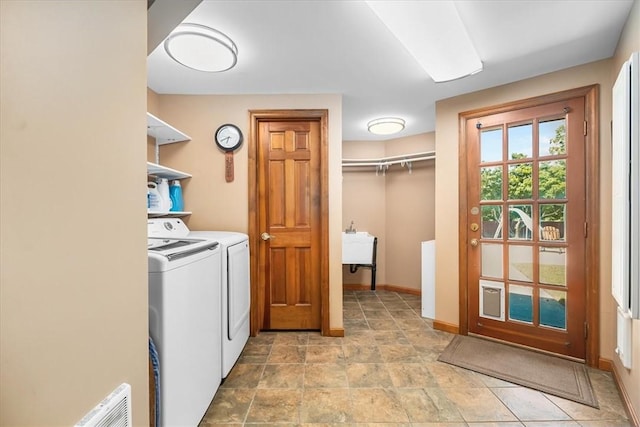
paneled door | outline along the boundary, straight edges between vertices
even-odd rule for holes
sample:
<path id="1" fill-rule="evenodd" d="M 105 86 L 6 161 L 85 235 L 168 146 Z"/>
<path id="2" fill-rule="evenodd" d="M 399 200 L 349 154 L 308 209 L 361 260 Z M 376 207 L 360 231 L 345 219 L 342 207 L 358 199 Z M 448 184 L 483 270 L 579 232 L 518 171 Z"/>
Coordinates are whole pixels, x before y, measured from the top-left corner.
<path id="1" fill-rule="evenodd" d="M 316 330 L 321 329 L 321 207 L 320 199 L 321 181 L 321 147 L 320 120 L 271 120 L 258 123 L 258 230 L 260 237 L 258 244 L 258 279 L 263 307 L 262 329 L 293 329 Z"/>
<path id="2" fill-rule="evenodd" d="M 585 144 L 586 126 L 584 97 L 571 99 L 482 116 L 466 121 L 467 155 L 467 240 L 468 332 L 532 347 L 585 360 L 586 320 L 586 269 L 585 244 L 588 231 L 585 176 Z"/>

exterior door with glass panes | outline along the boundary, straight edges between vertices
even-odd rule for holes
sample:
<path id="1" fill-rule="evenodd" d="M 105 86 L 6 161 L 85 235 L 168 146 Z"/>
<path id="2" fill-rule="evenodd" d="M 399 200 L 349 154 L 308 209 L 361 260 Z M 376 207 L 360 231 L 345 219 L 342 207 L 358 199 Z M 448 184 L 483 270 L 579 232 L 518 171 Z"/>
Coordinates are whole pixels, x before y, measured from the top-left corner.
<path id="1" fill-rule="evenodd" d="M 468 226 L 468 332 L 474 333 L 581 359 L 585 359 L 585 295 L 585 247 L 586 225 L 584 97 L 571 100 L 490 115 L 467 121 Z"/>

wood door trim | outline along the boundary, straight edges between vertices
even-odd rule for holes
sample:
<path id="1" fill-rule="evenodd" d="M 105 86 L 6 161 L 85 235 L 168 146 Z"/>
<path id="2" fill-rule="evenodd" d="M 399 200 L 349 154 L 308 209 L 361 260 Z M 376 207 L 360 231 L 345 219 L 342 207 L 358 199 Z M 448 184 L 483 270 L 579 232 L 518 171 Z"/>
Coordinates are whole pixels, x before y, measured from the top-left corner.
<path id="1" fill-rule="evenodd" d="M 585 97 L 585 118 L 587 124 L 585 140 L 586 192 L 586 219 L 589 225 L 585 248 L 586 288 L 586 319 L 589 329 L 586 341 L 585 361 L 588 366 L 597 367 L 599 359 L 600 331 L 600 318 L 599 314 L 600 292 L 599 238 L 600 226 L 599 202 L 600 198 L 599 157 L 598 85 L 591 85 L 550 94 L 459 113 L 459 209 L 460 215 L 459 234 L 459 332 L 463 335 L 468 335 L 468 257 L 467 253 L 468 227 L 467 217 L 468 205 L 466 184 L 468 179 L 467 172 L 467 122 L 479 117 L 547 104 L 579 97 Z"/>
<path id="2" fill-rule="evenodd" d="M 252 336 L 258 335 L 263 325 L 264 313 L 264 305 L 260 298 L 260 294 L 257 282 L 259 265 L 258 264 L 259 232 L 258 203 L 258 135 L 259 123 L 263 121 L 319 121 L 320 125 L 320 211 L 321 241 L 320 282 L 321 304 L 321 335 L 329 335 L 333 332 L 330 330 L 329 279 L 329 224 L 328 151 L 328 109 L 314 110 L 295 109 L 293 110 L 250 110 L 250 132 L 248 144 L 248 193 L 249 221 L 248 228 L 250 251 L 251 304 L 250 323 L 250 331 Z"/>

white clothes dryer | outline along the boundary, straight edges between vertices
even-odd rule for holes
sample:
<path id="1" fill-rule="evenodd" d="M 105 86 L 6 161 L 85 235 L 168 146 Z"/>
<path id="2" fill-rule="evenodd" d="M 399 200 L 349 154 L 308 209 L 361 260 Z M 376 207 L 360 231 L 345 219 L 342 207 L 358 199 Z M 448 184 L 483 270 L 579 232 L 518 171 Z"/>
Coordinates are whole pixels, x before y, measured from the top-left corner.
<path id="1" fill-rule="evenodd" d="M 222 377 L 226 378 L 239 357 L 248 340 L 250 333 L 250 258 L 248 237 L 245 233 L 222 231 L 191 231 L 188 236 L 192 238 L 201 238 L 218 241 L 221 251 L 222 315 Z"/>

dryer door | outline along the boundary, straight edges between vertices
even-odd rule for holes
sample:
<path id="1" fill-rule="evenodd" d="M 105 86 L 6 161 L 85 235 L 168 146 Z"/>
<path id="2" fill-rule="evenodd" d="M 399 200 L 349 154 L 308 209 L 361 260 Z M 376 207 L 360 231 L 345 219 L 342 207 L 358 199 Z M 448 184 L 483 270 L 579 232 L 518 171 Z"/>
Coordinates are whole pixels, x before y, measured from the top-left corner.
<path id="1" fill-rule="evenodd" d="M 227 332 L 229 340 L 233 340 L 246 322 L 248 325 L 250 306 L 250 280 L 249 251 L 248 240 L 228 247 L 227 252 L 227 279 L 228 313 L 228 328 Z"/>

